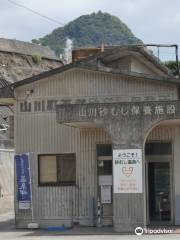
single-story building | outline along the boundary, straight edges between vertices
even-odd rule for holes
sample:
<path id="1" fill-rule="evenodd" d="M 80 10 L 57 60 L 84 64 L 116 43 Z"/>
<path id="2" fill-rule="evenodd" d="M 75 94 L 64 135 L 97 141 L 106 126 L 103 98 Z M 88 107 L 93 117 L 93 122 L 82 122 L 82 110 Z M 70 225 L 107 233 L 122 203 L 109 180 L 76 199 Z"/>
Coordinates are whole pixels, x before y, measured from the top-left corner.
<path id="1" fill-rule="evenodd" d="M 88 226 L 112 226 L 116 232 L 133 232 L 136 227 L 144 227 L 150 225 L 180 225 L 180 110 L 179 91 L 180 79 L 173 77 L 165 67 L 143 47 L 122 47 L 110 48 L 102 52 L 97 52 L 85 58 L 78 58 L 78 54 L 72 63 L 13 84 L 9 90 L 14 92 L 15 143 L 16 163 L 15 173 L 16 177 L 15 186 L 16 191 L 15 204 L 16 228 L 26 228 L 31 221 L 37 223 L 42 228 L 50 226 L 71 226 L 75 225 Z M 5 95 L 3 101 L 11 101 Z"/>

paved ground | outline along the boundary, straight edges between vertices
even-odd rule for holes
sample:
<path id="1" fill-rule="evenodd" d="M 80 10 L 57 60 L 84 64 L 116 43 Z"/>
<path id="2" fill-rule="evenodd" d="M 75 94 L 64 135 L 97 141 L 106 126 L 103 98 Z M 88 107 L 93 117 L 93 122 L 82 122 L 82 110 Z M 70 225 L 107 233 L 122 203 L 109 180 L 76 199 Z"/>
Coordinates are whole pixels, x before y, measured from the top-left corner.
<path id="1" fill-rule="evenodd" d="M 129 240 L 140 239 L 144 240 L 149 239 L 156 240 L 167 240 L 165 239 L 171 240 L 180 239 L 180 234 L 156 235 L 144 235 L 140 236 L 132 235 L 113 235 L 112 230 L 107 228 L 103 229 L 96 229 L 95 232 L 93 228 L 83 228 L 82 227 L 81 232 L 83 231 L 83 235 L 79 235 L 79 230 L 78 228 L 71 230 L 67 230 L 67 231 L 63 233 L 55 232 L 50 232 L 46 230 L 16 230 L 14 226 L 14 217 L 12 213 L 6 213 L 8 214 L 0 215 L 0 240 L 32 240 L 47 239 L 51 240 L 55 239 L 66 240 L 117 240 Z"/>

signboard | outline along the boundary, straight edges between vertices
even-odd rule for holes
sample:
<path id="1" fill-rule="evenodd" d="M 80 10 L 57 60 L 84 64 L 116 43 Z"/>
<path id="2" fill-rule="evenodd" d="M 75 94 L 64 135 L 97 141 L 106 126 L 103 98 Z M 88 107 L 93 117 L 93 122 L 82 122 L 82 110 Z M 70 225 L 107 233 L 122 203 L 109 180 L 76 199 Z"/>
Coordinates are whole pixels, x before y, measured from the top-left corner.
<path id="1" fill-rule="evenodd" d="M 19 205 L 19 209 L 30 209 L 31 205 L 31 195 L 30 182 L 29 163 L 28 155 L 27 154 L 23 154 L 21 155 L 16 155 L 15 157 L 16 169 L 17 187 L 18 188 L 17 193 L 17 198 Z"/>
<path id="2" fill-rule="evenodd" d="M 180 116 L 180 110 L 178 107 L 180 101 L 155 101 L 149 102 L 151 101 L 141 102 L 128 102 L 124 103 L 120 102 L 121 100 L 115 102 L 111 102 L 104 100 L 104 103 L 94 101 L 94 103 L 72 104 L 57 105 L 56 111 L 57 113 L 57 120 L 59 123 L 68 122 L 78 122 L 78 121 L 82 122 L 93 121 L 99 119 L 109 119 L 113 118 L 120 120 L 128 118 L 133 120 L 138 119 L 140 120 L 145 119 L 153 120 L 161 118 L 161 119 L 166 118 L 175 118 Z"/>
<path id="3" fill-rule="evenodd" d="M 108 204 L 111 203 L 111 186 L 102 185 L 101 188 L 101 203 L 105 204 L 108 203 Z"/>
<path id="4" fill-rule="evenodd" d="M 122 150 L 116 149 L 118 150 L 113 150 L 113 173 L 114 193 L 142 193 L 142 150 L 140 149 L 126 149 Z"/>
<path id="5" fill-rule="evenodd" d="M 103 185 L 107 185 L 105 186 L 109 185 L 112 185 L 112 175 L 100 175 L 99 178 L 99 184 L 100 186 Z"/>

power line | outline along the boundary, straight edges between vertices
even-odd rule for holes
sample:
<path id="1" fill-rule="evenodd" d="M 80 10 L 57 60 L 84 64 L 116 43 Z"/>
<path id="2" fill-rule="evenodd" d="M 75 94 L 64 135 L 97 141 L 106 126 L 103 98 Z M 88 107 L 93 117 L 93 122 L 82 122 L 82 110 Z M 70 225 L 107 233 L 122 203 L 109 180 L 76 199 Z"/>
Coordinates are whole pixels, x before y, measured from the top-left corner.
<path id="1" fill-rule="evenodd" d="M 9 3 L 10 1 L 10 3 L 22 8 L 27 10 L 28 11 L 44 18 L 59 25 L 65 26 L 63 25 L 66 25 L 52 18 L 38 12 L 28 7 L 26 7 L 26 6 L 15 2 L 11 0 L 8 0 Z"/>

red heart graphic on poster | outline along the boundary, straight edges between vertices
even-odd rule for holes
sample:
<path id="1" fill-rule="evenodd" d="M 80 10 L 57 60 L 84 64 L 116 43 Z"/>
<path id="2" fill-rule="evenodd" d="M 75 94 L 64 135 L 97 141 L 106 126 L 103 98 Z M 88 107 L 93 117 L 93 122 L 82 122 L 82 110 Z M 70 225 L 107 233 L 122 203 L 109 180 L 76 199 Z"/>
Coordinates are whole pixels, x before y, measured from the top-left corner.
<path id="1" fill-rule="evenodd" d="M 133 167 L 123 167 L 122 170 L 123 174 L 127 177 L 130 177 L 132 175 L 133 171 Z"/>

